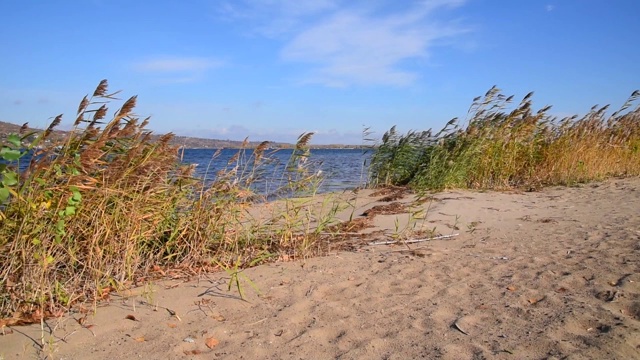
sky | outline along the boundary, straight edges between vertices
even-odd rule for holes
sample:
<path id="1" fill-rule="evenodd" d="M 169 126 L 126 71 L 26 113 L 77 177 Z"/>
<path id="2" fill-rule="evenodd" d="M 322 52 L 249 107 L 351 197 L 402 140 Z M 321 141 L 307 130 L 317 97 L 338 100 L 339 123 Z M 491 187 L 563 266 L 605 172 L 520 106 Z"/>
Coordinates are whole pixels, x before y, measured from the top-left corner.
<path id="1" fill-rule="evenodd" d="M 32 127 L 46 127 L 54 116 L 64 113 L 63 126 L 70 127 L 82 96 L 92 93 L 99 81 L 108 78 L 111 90 L 122 90 L 121 99 L 138 94 L 137 114 L 142 118 L 152 116 L 148 128 L 156 132 L 218 139 L 295 142 L 302 132 L 315 132 L 312 144 L 362 144 L 365 127 L 374 132 L 370 137 L 378 138 L 394 124 L 400 131 L 438 129 L 455 116 L 464 121 L 472 99 L 496 85 L 506 94 L 521 98 L 534 90 L 534 109 L 553 104 L 552 112 L 559 117 L 587 112 L 595 103 L 619 108 L 634 90 L 640 89 L 640 50 L 636 39 L 640 33 L 640 0 L 420 0 L 153 0 L 1 0 L 0 5 L 0 120 L 21 124 L 28 121 Z M 121 103 L 112 106 L 112 114 Z"/>

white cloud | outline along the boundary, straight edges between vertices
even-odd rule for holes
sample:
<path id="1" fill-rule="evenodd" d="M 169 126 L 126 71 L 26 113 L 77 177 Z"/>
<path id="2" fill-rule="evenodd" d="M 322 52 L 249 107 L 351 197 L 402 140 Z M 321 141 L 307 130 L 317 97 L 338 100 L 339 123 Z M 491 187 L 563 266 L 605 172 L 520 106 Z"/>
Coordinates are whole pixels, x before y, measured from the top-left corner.
<path id="1" fill-rule="evenodd" d="M 409 61 L 423 61 L 429 56 L 436 41 L 465 33 L 467 29 L 453 22 L 443 22 L 435 19 L 438 11 L 444 8 L 461 6 L 464 0 L 434 0 L 398 2 L 387 0 L 361 3 L 346 1 L 316 0 L 301 2 L 282 0 L 244 0 L 242 14 L 251 18 L 249 22 L 259 34 L 285 41 L 280 53 L 282 60 L 289 63 L 300 63 L 310 65 L 310 69 L 297 80 L 303 83 L 315 83 L 327 86 L 376 85 L 404 86 L 413 83 L 420 75 L 406 66 Z"/>
<path id="2" fill-rule="evenodd" d="M 308 17 L 317 15 L 321 13 L 338 8 L 337 0 L 308 0 L 302 1 L 280 0 L 248 0 L 240 1 L 236 0 L 226 2 L 219 6 L 218 11 L 226 18 L 230 20 L 242 20 L 251 22 L 252 31 L 267 37 L 274 38 L 286 33 L 302 25 Z"/>
<path id="3" fill-rule="evenodd" d="M 139 72 L 152 74 L 160 77 L 161 82 L 182 83 L 194 82 L 203 78 L 207 71 L 223 66 L 225 64 L 219 60 L 202 57 L 188 57 L 163 56 L 146 59 L 142 61 L 134 62 L 133 69 Z"/>
<path id="4" fill-rule="evenodd" d="M 411 83 L 419 76 L 414 72 L 402 68 L 401 63 L 406 60 L 425 58 L 429 55 L 429 49 L 435 40 L 460 34 L 465 29 L 450 25 L 441 25 L 428 21 L 428 17 L 437 7 L 432 1 L 398 14 L 377 17 L 362 13 L 345 11 L 336 14 L 307 29 L 296 36 L 282 51 L 282 58 L 289 61 L 299 61 L 313 64 L 317 67 L 307 81 L 332 86 L 364 85 L 375 84 L 403 86 Z M 459 3 L 439 1 L 439 6 L 452 5 Z"/>
<path id="5" fill-rule="evenodd" d="M 546 11 L 549 12 L 553 11 L 555 9 L 555 5 L 549 4 L 545 6 Z"/>

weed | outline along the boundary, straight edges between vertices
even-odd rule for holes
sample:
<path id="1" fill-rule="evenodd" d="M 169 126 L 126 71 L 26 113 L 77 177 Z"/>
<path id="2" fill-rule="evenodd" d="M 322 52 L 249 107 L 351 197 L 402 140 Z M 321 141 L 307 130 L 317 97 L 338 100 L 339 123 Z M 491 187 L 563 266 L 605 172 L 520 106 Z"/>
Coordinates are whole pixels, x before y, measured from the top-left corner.
<path id="1" fill-rule="evenodd" d="M 226 265 L 216 261 L 214 261 L 216 264 L 223 268 L 230 278 L 227 291 L 229 291 L 235 286 L 242 300 L 246 300 L 243 290 L 243 286 L 241 280 L 243 280 L 249 284 L 258 294 L 261 294 L 259 288 L 253 283 L 249 277 L 242 273 L 242 258 L 238 257 L 236 261 L 230 266 L 226 266 Z M 267 255 L 266 257 L 259 257 L 251 262 L 250 266 L 254 266 L 258 263 L 265 260 L 271 256 Z"/>

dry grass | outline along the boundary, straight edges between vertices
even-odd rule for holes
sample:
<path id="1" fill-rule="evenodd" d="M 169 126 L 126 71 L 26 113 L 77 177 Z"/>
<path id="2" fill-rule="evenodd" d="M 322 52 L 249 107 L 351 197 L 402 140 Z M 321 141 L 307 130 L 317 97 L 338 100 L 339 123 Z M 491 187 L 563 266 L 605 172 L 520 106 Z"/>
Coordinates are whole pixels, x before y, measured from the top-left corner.
<path id="1" fill-rule="evenodd" d="M 328 222 L 327 216 L 310 209 L 303 211 L 288 199 L 289 205 L 272 215 L 274 221 L 257 223 L 246 209 L 259 197 L 251 191 L 252 183 L 262 178 L 269 157 L 266 141 L 252 151 L 241 149 L 226 167 L 206 182 L 193 176 L 194 167 L 180 163 L 179 150 L 170 144 L 171 134 L 164 135 L 157 141 L 151 141 L 151 133 L 145 129 L 149 119 L 141 121 L 134 113 L 137 97 L 130 97 L 107 121 L 108 107 L 115 99 L 115 93 L 109 93 L 107 81 L 102 81 L 93 94 L 82 99 L 75 117 L 74 128 L 61 138 L 51 138 L 52 132 L 61 123 L 62 115 L 57 116 L 44 132 L 10 136 L 2 145 L 2 158 L 5 162 L 0 167 L 0 311 L 0 325 L 12 325 L 39 321 L 46 317 L 59 316 L 75 304 L 99 301 L 110 292 L 129 287 L 157 273 L 159 269 L 179 269 L 187 274 L 219 268 L 236 269 L 279 258 L 285 253 L 289 258 L 312 254 L 319 249 L 315 244 L 314 228 Z M 275 193 L 291 196 L 304 192 L 313 194 L 320 178 L 307 167 L 308 145 L 312 133 L 301 136 Z M 33 154 L 26 170 L 18 173 L 18 166 Z M 35 137 L 27 146 L 22 143 Z"/>
<path id="2" fill-rule="evenodd" d="M 434 135 L 431 130 L 416 132 L 412 131 L 404 135 L 398 134 L 394 127 L 384 134 L 382 142 L 373 157 L 371 167 L 371 179 L 374 184 L 409 184 L 416 189 L 470 188 L 491 189 L 521 188 L 527 190 L 555 184 L 567 185 L 618 176 L 640 176 L 640 107 L 631 108 L 640 96 L 640 92 L 635 91 L 621 109 L 607 117 L 608 106 L 594 107 L 583 117 L 576 116 L 559 119 L 549 115 L 550 105 L 534 112 L 531 101 L 532 93 L 528 94 L 514 109 L 509 110 L 513 97 L 503 96 L 495 86 L 482 97 L 474 99 L 466 126 L 459 126 L 457 119 L 452 120 L 441 130 Z"/>

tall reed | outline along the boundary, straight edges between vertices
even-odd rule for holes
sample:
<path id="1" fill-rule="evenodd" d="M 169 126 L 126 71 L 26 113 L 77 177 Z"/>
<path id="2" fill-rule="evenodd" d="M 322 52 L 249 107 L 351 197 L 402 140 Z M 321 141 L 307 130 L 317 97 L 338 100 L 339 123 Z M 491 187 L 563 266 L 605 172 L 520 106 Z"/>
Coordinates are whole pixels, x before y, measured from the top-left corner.
<path id="1" fill-rule="evenodd" d="M 385 133 L 372 159 L 370 170 L 371 181 L 375 184 L 406 184 L 422 189 L 465 188 L 499 189 L 512 188 L 536 189 L 542 186 L 558 184 L 567 185 L 615 176 L 640 176 L 640 106 L 633 107 L 640 97 L 640 92 L 635 91 L 619 110 L 607 116 L 608 105 L 603 107 L 594 106 L 588 113 L 581 117 L 575 116 L 558 119 L 550 114 L 551 105 L 536 111 L 532 109 L 532 93 L 527 94 L 516 107 L 509 110 L 514 96 L 506 97 L 494 86 L 482 97 L 475 98 L 469 110 L 466 126 L 459 126 L 457 118 L 450 121 L 436 135 L 430 130 L 419 132 L 411 131 L 403 135 L 397 133 L 395 126 Z"/>
<path id="2" fill-rule="evenodd" d="M 0 325 L 27 323 L 59 314 L 77 302 L 99 300 L 111 291 L 130 286 L 164 268 L 178 268 L 192 273 L 221 266 L 241 267 L 278 257 L 281 252 L 295 256 L 313 247 L 313 238 L 303 232 L 288 238 L 253 220 L 246 208 L 258 197 L 252 191 L 252 183 L 264 180 L 266 165 L 270 160 L 267 141 L 253 150 L 240 149 L 225 169 L 217 171 L 213 178 L 206 181 L 193 175 L 194 166 L 181 164 L 178 148 L 170 144 L 173 134 L 167 134 L 154 141 L 146 128 L 149 119 L 140 120 L 134 112 L 137 98 L 132 96 L 108 119 L 109 107 L 117 93 L 109 93 L 107 81 L 103 80 L 92 94 L 83 98 L 78 108 L 72 130 L 60 135 L 54 131 L 62 119 L 62 115 L 56 117 L 45 131 L 11 135 L 2 145 L 0 172 Z M 299 140 L 290 168 L 283 169 L 287 194 L 292 195 L 318 181 L 316 176 L 305 171 L 306 148 L 312 134 L 304 134 Z M 19 162 L 31 157 L 25 171 L 18 171 Z M 303 221 L 291 214 L 285 218 L 293 222 Z"/>

